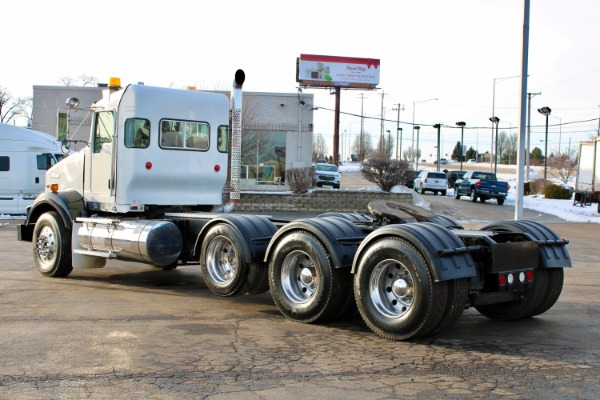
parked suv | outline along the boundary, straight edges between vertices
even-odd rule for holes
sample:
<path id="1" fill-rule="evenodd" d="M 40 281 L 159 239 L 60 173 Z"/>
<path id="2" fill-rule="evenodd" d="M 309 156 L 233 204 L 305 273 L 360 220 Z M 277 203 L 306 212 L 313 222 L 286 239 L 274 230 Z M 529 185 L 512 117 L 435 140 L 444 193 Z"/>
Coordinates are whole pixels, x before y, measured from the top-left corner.
<path id="1" fill-rule="evenodd" d="M 414 181 L 414 190 L 419 192 L 423 194 L 427 191 L 432 191 L 435 195 L 439 192 L 444 196 L 446 195 L 447 185 L 448 185 L 447 180 L 446 174 L 443 172 L 431 171 L 421 171 L 417 177 Z"/>
<path id="2" fill-rule="evenodd" d="M 324 163 L 316 163 L 315 166 L 315 176 L 316 186 L 321 187 L 325 185 L 329 185 L 336 189 L 340 189 L 340 174 L 336 165 Z"/>

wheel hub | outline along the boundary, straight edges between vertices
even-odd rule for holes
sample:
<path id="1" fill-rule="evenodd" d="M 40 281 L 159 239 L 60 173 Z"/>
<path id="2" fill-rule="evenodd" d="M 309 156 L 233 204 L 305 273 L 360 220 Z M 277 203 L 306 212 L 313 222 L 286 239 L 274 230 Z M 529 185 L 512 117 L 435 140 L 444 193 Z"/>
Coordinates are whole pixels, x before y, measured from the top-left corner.
<path id="1" fill-rule="evenodd" d="M 397 318 L 406 314 L 412 307 L 414 300 L 414 280 L 409 270 L 402 264 L 395 260 L 387 259 L 380 262 L 376 265 L 371 274 L 369 282 L 369 292 L 373 305 L 378 309 L 381 314 L 391 318 Z"/>
<path id="2" fill-rule="evenodd" d="M 319 278 L 316 271 L 315 263 L 307 253 L 303 251 L 297 250 L 289 253 L 284 260 L 282 264 L 281 277 L 283 293 L 292 301 L 296 303 L 305 303 L 311 301 L 315 293 L 318 289 L 319 283 Z"/>

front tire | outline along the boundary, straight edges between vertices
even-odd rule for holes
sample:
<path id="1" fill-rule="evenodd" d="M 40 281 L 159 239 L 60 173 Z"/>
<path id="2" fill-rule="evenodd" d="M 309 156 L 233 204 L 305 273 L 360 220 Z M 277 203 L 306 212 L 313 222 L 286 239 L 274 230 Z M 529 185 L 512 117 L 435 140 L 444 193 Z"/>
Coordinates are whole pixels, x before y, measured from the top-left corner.
<path id="1" fill-rule="evenodd" d="M 34 261 L 39 272 L 43 275 L 51 277 L 66 277 L 72 270 L 72 260 L 70 236 L 63 221 L 55 211 L 43 213 L 36 223 L 33 234 L 33 249 Z"/>
<path id="2" fill-rule="evenodd" d="M 360 259 L 354 281 L 355 298 L 361 316 L 370 329 L 380 336 L 391 340 L 406 340 L 426 335 L 435 329 L 441 321 L 446 308 L 447 296 L 447 282 L 434 282 L 429 267 L 423 257 L 414 246 L 398 237 L 389 237 L 377 240 L 369 245 Z"/>
<path id="3" fill-rule="evenodd" d="M 455 194 L 454 198 L 458 200 L 458 198 L 459 200 L 461 196 L 457 186 L 455 186 Z"/>
<path id="4" fill-rule="evenodd" d="M 331 258 L 322 243 L 310 233 L 305 231 L 297 231 L 289 234 L 282 238 L 277 244 L 269 264 L 269 280 L 271 295 L 276 305 L 282 314 L 288 318 L 298 322 L 307 323 L 334 319 L 345 313 L 352 301 L 351 290 L 351 277 L 349 269 L 338 269 L 334 268 Z"/>
<path id="5" fill-rule="evenodd" d="M 498 198 L 497 200 L 497 204 L 501 206 L 502 205 L 504 204 L 504 200 L 506 199 L 503 198 Z"/>

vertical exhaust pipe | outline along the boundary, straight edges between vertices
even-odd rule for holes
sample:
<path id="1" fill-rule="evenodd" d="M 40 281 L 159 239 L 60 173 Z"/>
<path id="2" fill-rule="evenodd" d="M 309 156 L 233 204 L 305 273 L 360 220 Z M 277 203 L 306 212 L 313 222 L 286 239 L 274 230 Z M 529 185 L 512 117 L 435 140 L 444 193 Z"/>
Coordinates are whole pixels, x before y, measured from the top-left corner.
<path id="1" fill-rule="evenodd" d="M 232 212 L 240 198 L 240 175 L 241 153 L 242 110 L 242 86 L 245 80 L 245 74 L 243 70 L 238 69 L 235 74 L 230 102 L 230 126 L 231 136 L 229 150 L 228 170 L 229 172 L 228 181 L 229 185 L 229 202 L 222 207 L 218 207 L 212 211 L 224 213 Z"/>

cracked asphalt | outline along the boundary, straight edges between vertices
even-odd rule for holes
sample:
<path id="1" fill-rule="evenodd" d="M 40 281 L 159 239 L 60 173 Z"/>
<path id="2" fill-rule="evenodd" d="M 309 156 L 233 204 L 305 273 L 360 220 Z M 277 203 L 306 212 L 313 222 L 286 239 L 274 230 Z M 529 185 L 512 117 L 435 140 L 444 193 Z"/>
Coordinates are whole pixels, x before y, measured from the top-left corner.
<path id="1" fill-rule="evenodd" d="M 596 399 L 600 397 L 600 294 L 598 224 L 549 223 L 550 227 L 568 240 L 574 268 L 566 270 L 564 292 L 556 305 L 542 316 L 515 322 L 494 322 L 468 309 L 455 325 L 431 337 L 407 342 L 395 342 L 376 337 L 357 316 L 329 324 L 306 325 L 289 321 L 280 314 L 268 294 L 231 298 L 217 298 L 205 287 L 197 267 L 188 265 L 168 272 L 135 263 L 109 262 L 103 270 L 74 270 L 66 279 L 45 278 L 35 270 L 30 243 L 16 241 L 15 221 L 0 221 L 1 252 L 0 257 L 0 399 L 290 399 L 323 398 L 358 399 Z"/>

